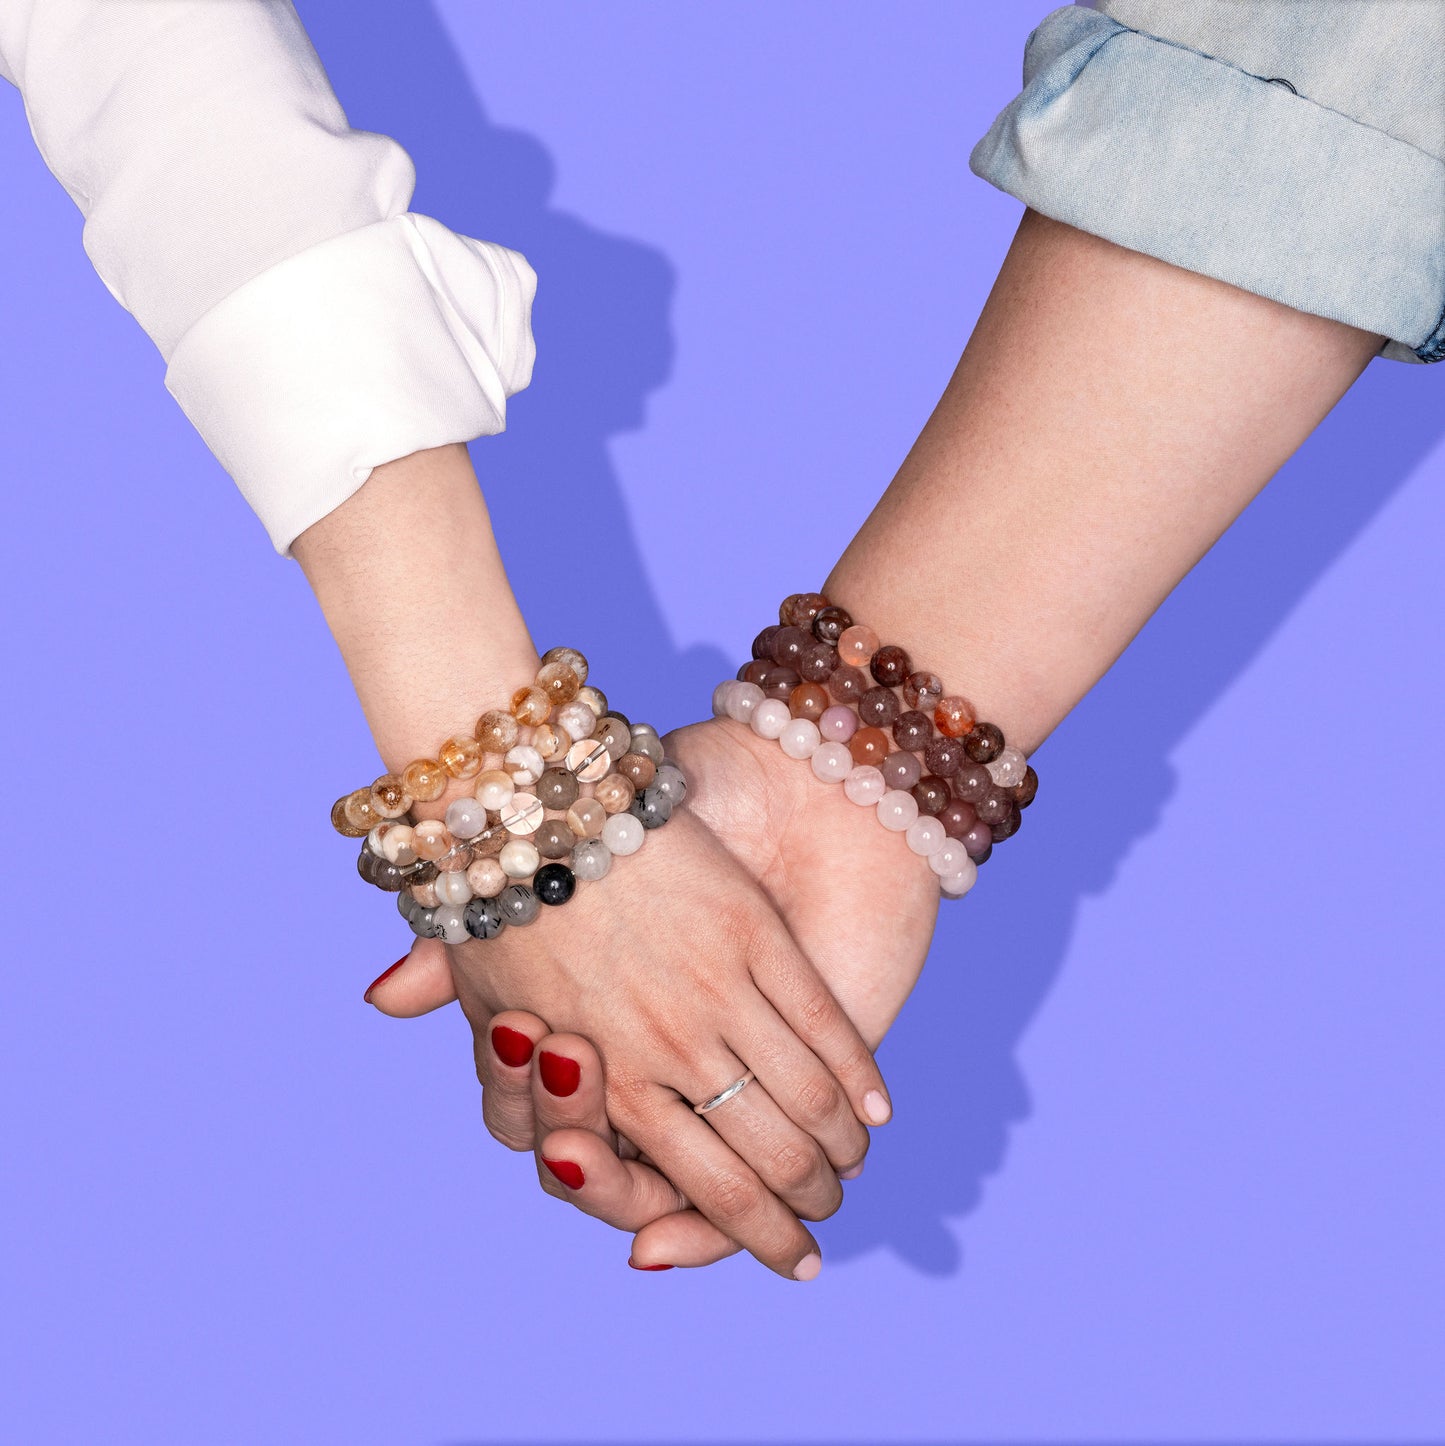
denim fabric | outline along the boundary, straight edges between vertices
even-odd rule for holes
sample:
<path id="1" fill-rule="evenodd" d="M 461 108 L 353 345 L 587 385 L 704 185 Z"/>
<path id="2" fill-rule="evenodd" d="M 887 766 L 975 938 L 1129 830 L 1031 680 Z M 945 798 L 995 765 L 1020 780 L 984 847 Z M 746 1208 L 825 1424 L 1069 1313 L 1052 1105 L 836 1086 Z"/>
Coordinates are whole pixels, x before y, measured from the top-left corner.
<path id="1" fill-rule="evenodd" d="M 1301 309 L 1388 337 L 1382 355 L 1409 362 L 1445 359 L 1445 0 L 1101 0 L 1098 11 L 1070 5 L 1047 16 L 1025 46 L 1024 88 L 975 147 L 970 162 L 975 173 L 1045 214 L 1128 247 Z"/>

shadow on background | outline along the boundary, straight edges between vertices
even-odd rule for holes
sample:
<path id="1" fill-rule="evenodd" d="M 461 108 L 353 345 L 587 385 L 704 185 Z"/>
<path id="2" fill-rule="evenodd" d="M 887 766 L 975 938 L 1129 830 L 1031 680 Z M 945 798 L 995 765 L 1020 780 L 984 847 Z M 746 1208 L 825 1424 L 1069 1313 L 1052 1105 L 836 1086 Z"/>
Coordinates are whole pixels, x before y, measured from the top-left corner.
<path id="1" fill-rule="evenodd" d="M 1010 1127 L 1028 1116 L 1032 1104 L 1015 1056 L 1022 1035 L 1058 976 L 1082 901 L 1106 890 L 1131 846 L 1154 829 L 1176 785 L 1169 755 L 1442 436 L 1438 378 L 1422 369 L 1378 361 L 1258 501 L 1186 581 L 1106 679 L 1045 747 L 1041 798 L 965 907 L 945 907 L 929 970 L 882 1051 L 893 1093 L 917 1102 L 876 1136 L 868 1173 L 819 1236 L 832 1260 L 887 1246 L 923 1273 L 940 1276 L 960 1269 L 962 1254 L 954 1223 L 978 1206 L 984 1183 L 1004 1163 Z M 737 665 L 712 648 L 678 650 L 656 602 L 607 447 L 609 437 L 644 425 L 647 395 L 668 379 L 674 351 L 669 319 L 675 269 L 656 248 L 602 233 L 550 206 L 555 163 L 536 138 L 490 123 L 432 6 L 424 0 L 300 0 L 298 6 L 353 125 L 395 134 L 415 157 L 420 180 L 414 207 L 465 233 L 521 249 L 541 275 L 535 318 L 539 357 L 533 387 L 512 402 L 511 430 L 474 451 L 512 580 L 540 647 L 569 640 L 580 598 L 606 616 L 589 625 L 587 648 L 604 689 L 615 679 L 659 726 L 677 725 L 676 699 L 706 703 L 714 683 Z M 544 526 L 543 510 L 575 521 L 589 539 L 584 549 Z M 1126 746 L 1128 780 L 1100 761 L 1117 759 Z"/>

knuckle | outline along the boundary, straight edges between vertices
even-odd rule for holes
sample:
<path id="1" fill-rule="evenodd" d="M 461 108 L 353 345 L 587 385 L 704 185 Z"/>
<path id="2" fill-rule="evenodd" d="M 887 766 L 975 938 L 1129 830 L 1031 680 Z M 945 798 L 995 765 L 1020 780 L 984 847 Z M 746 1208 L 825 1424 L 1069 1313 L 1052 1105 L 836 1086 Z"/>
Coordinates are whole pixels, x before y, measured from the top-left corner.
<path id="1" fill-rule="evenodd" d="M 777 1190 L 786 1193 L 796 1193 L 822 1176 L 822 1160 L 816 1151 L 795 1141 L 787 1141 L 774 1149 L 769 1160 L 768 1182 Z"/>
<path id="2" fill-rule="evenodd" d="M 844 1097 L 840 1088 L 831 1077 L 820 1074 L 813 1074 L 799 1084 L 794 1099 L 796 1116 L 805 1128 L 817 1127 L 837 1117 L 844 1104 Z"/>
<path id="3" fill-rule="evenodd" d="M 822 1203 L 812 1203 L 805 1209 L 798 1212 L 800 1218 L 812 1222 L 826 1220 L 836 1213 L 843 1201 L 843 1193 L 835 1178 L 834 1183 L 825 1190 Z"/>
<path id="4" fill-rule="evenodd" d="M 816 989 L 808 989 L 798 998 L 797 1007 L 801 1027 L 809 1037 L 817 1039 L 828 1036 L 835 1030 L 838 1019 L 838 1007 L 832 997 L 824 991 Z"/>
<path id="5" fill-rule="evenodd" d="M 715 1173 L 708 1182 L 704 1194 L 711 1213 L 729 1224 L 736 1224 L 747 1219 L 756 1211 L 761 1202 L 761 1191 L 757 1181 L 733 1171 Z"/>

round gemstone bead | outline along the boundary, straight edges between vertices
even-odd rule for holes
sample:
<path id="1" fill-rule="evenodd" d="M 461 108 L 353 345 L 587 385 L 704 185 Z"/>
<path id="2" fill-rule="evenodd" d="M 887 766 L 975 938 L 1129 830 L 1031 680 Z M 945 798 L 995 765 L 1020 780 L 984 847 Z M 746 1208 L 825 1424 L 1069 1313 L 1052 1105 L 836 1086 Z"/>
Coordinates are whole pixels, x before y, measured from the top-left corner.
<path id="1" fill-rule="evenodd" d="M 826 685 L 830 694 L 838 703 L 855 705 L 867 688 L 867 675 L 860 670 L 852 667 L 839 666 L 829 678 Z"/>
<path id="2" fill-rule="evenodd" d="M 460 798 L 453 801 L 448 807 L 445 814 L 446 827 L 454 837 L 465 840 L 473 838 L 487 826 L 487 810 L 476 798 Z"/>
<path id="3" fill-rule="evenodd" d="M 766 660 L 771 661 L 773 640 L 780 629 L 780 625 L 770 625 L 758 633 L 753 641 L 751 651 L 754 660 Z"/>
<path id="4" fill-rule="evenodd" d="M 878 728 L 860 727 L 847 744 L 857 765 L 879 765 L 890 751 L 888 735 Z"/>
<path id="5" fill-rule="evenodd" d="M 408 886 L 409 891 L 420 906 L 428 908 L 435 908 L 438 902 L 435 886 L 435 876 L 419 880 L 414 875 Z"/>
<path id="6" fill-rule="evenodd" d="M 511 879 L 529 879 L 541 864 L 540 852 L 529 838 L 514 838 L 505 844 L 498 856 L 498 861 L 504 872 Z"/>
<path id="7" fill-rule="evenodd" d="M 669 821 L 673 807 L 672 800 L 666 795 L 649 788 L 638 793 L 628 811 L 648 830 L 659 828 Z"/>
<path id="8" fill-rule="evenodd" d="M 522 884 L 513 884 L 504 889 L 496 900 L 502 917 L 508 925 L 520 927 L 533 923 L 540 912 L 540 906 L 531 889 Z"/>
<path id="9" fill-rule="evenodd" d="M 1010 795 L 992 787 L 974 806 L 979 820 L 991 826 L 1002 823 L 1008 815 L 1011 808 L 1015 808 L 1016 804 Z"/>
<path id="10" fill-rule="evenodd" d="M 593 686 L 588 684 L 579 689 L 576 701 L 585 704 L 593 714 L 595 719 L 599 719 L 607 714 L 608 708 L 608 702 L 605 693 Z"/>
<path id="11" fill-rule="evenodd" d="M 448 872 L 440 874 L 434 884 L 440 904 L 460 907 L 468 903 L 474 895 L 464 872 Z"/>
<path id="12" fill-rule="evenodd" d="M 977 817 L 974 804 L 955 798 L 949 801 L 938 815 L 939 820 L 948 835 L 953 838 L 961 838 L 973 825 Z"/>
<path id="13" fill-rule="evenodd" d="M 973 762 L 986 764 L 996 759 L 1005 746 L 1002 732 L 995 725 L 988 723 L 977 723 L 964 740 L 965 748 L 968 758 Z"/>
<path id="14" fill-rule="evenodd" d="M 872 629 L 855 623 L 840 635 L 837 644 L 840 661 L 851 666 L 862 669 L 866 668 L 879 646 L 878 635 Z"/>
<path id="15" fill-rule="evenodd" d="M 375 820 L 370 820 L 364 828 L 351 822 L 347 815 L 347 806 L 353 796 L 349 794 L 341 797 L 333 804 L 330 817 L 333 828 L 340 834 L 346 837 L 361 837 L 366 835 L 375 824 Z M 375 812 L 369 808 L 367 812 Z"/>
<path id="16" fill-rule="evenodd" d="M 468 843 L 454 842 L 451 848 L 434 862 L 439 874 L 443 872 L 464 872 L 473 860 L 473 851 Z"/>
<path id="17" fill-rule="evenodd" d="M 533 684 L 515 691 L 511 703 L 511 711 L 518 724 L 534 726 L 546 721 L 551 709 L 551 703 L 546 692 Z"/>
<path id="18" fill-rule="evenodd" d="M 401 779 L 393 774 L 385 774 L 375 780 L 370 789 L 371 806 L 380 819 L 396 819 L 405 814 L 411 807 L 414 800 L 407 792 Z"/>
<path id="19" fill-rule="evenodd" d="M 600 720 L 593 737 L 604 746 L 613 762 L 618 760 L 629 750 L 631 743 L 630 724 L 618 714 L 608 714 Z M 738 688 L 748 687 L 739 683 Z"/>
<path id="20" fill-rule="evenodd" d="M 820 732 L 825 740 L 840 743 L 847 743 L 857 730 L 859 725 L 857 715 L 854 709 L 840 704 L 834 704 L 826 709 L 818 720 Z"/>
<path id="21" fill-rule="evenodd" d="M 571 667 L 561 662 L 545 663 L 539 670 L 534 681 L 534 687 L 546 695 L 550 709 L 562 707 L 573 701 L 576 697 L 582 681 Z"/>
<path id="22" fill-rule="evenodd" d="M 370 789 L 358 789 L 346 797 L 343 806 L 343 813 L 352 836 L 363 837 L 383 819 L 376 809 Z"/>
<path id="23" fill-rule="evenodd" d="M 920 781 L 922 766 L 917 756 L 910 752 L 894 752 L 887 755 L 879 767 L 890 789 L 909 791 Z"/>
<path id="24" fill-rule="evenodd" d="M 387 831 L 382 840 L 383 853 L 388 862 L 404 868 L 415 862 L 418 857 L 415 847 L 415 837 L 413 827 L 407 824 L 393 824 Z"/>
<path id="25" fill-rule="evenodd" d="M 488 857 L 497 854 L 511 836 L 494 818 L 488 828 L 468 842 L 474 858 Z"/>
<path id="26" fill-rule="evenodd" d="M 413 800 L 423 802 L 435 801 L 446 788 L 448 776 L 439 762 L 429 759 L 418 759 L 407 766 L 402 775 L 403 787 Z"/>
<path id="27" fill-rule="evenodd" d="M 434 921 L 434 911 L 432 907 L 420 907 L 410 914 L 408 921 L 414 935 L 419 938 L 426 939 L 437 937 Z"/>
<path id="28" fill-rule="evenodd" d="M 567 751 L 572 745 L 574 740 L 567 731 L 549 722 L 534 727 L 531 731 L 530 746 L 535 748 L 545 763 L 554 763 L 564 758 Z"/>
<path id="29" fill-rule="evenodd" d="M 519 836 L 527 836 L 536 832 L 544 819 L 544 805 L 538 797 L 530 793 L 518 792 L 500 812 L 500 822 L 508 833 Z"/>
<path id="30" fill-rule="evenodd" d="M 996 757 L 985 765 L 995 785 L 1000 788 L 1011 789 L 1022 783 L 1027 766 L 1027 761 L 1020 750 L 1010 747 L 1004 747 Z"/>
<path id="31" fill-rule="evenodd" d="M 542 857 L 551 860 L 562 859 L 571 854 L 577 842 L 577 836 L 563 819 L 550 818 L 544 820 L 532 839 Z"/>
<path id="32" fill-rule="evenodd" d="M 808 633 L 797 627 L 782 626 L 772 640 L 772 659 L 777 665 L 796 669 L 799 659 L 811 640 Z"/>
<path id="33" fill-rule="evenodd" d="M 569 829 L 578 839 L 589 840 L 599 837 L 608 816 L 607 812 L 600 802 L 593 797 L 578 799 L 567 811 L 565 820 Z"/>
<path id="34" fill-rule="evenodd" d="M 943 847 L 947 837 L 943 826 L 935 817 L 921 816 L 906 830 L 905 837 L 906 843 L 912 852 L 923 857 L 929 857 Z"/>
<path id="35" fill-rule="evenodd" d="M 484 750 L 474 737 L 456 736 L 446 742 L 439 751 L 438 760 L 449 776 L 458 779 L 470 779 L 482 771 Z"/>
<path id="36" fill-rule="evenodd" d="M 1033 802 L 1038 790 L 1038 775 L 1031 765 L 1025 769 L 1023 780 L 1014 789 L 1015 798 L 1021 808 L 1026 808 Z"/>
<path id="37" fill-rule="evenodd" d="M 804 682 L 823 683 L 839 666 L 837 651 L 833 646 L 814 640 L 804 648 L 795 666 Z"/>
<path id="38" fill-rule="evenodd" d="M 504 766 L 517 789 L 525 789 L 536 783 L 545 770 L 545 761 L 537 750 L 528 744 L 518 744 L 508 751 L 504 758 Z"/>
<path id="39" fill-rule="evenodd" d="M 937 736 L 926 744 L 923 753 L 923 762 L 929 773 L 941 778 L 950 778 L 957 774 L 966 757 L 960 741 Z"/>
<path id="40" fill-rule="evenodd" d="M 601 838 L 585 840 L 578 845 L 573 854 L 572 869 L 577 879 L 583 881 L 597 881 L 605 877 L 611 866 L 612 854 Z"/>
<path id="41" fill-rule="evenodd" d="M 992 842 L 998 843 L 1012 837 L 1018 830 L 1021 824 L 1021 813 L 1017 801 L 1011 801 L 1008 811 L 1003 819 L 991 826 Z M 384 888 L 388 886 L 378 878 L 378 885 Z M 384 863 L 381 868 L 387 867 Z"/>
<path id="42" fill-rule="evenodd" d="M 566 665 L 576 674 L 579 685 L 586 683 L 590 671 L 588 660 L 580 651 L 569 647 L 553 647 L 543 654 L 541 661 L 543 667 L 554 664 Z"/>
<path id="43" fill-rule="evenodd" d="M 778 738 L 791 719 L 791 713 L 787 703 L 776 699 L 767 699 L 756 707 L 749 723 L 755 733 L 766 739 L 774 740 Z"/>
<path id="44" fill-rule="evenodd" d="M 390 821 L 383 821 L 372 828 L 366 836 L 365 848 L 374 856 L 378 858 L 386 858 L 383 843 L 385 833 L 392 828 L 398 826 Z"/>
<path id="45" fill-rule="evenodd" d="M 471 937 L 477 939 L 491 939 L 501 933 L 505 925 L 501 907 L 496 898 L 491 896 L 473 899 L 463 912 L 464 926 Z"/>
<path id="46" fill-rule="evenodd" d="M 878 818 L 885 828 L 894 832 L 904 832 L 918 820 L 918 806 L 910 793 L 895 789 L 886 792 L 876 807 Z"/>
<path id="47" fill-rule="evenodd" d="M 749 722 L 752 712 L 765 698 L 763 689 L 758 685 L 742 682 L 736 682 L 725 697 L 724 706 L 728 717 L 745 724 Z M 630 748 L 630 736 L 627 742 Z"/>
<path id="48" fill-rule="evenodd" d="M 830 606 L 828 599 L 820 593 L 803 593 L 790 596 L 780 608 L 780 618 L 783 623 L 801 629 L 809 629 L 819 614 Z"/>
<path id="49" fill-rule="evenodd" d="M 900 748 L 916 752 L 922 752 L 934 734 L 932 720 L 920 710 L 911 709 L 901 713 L 893 724 L 893 738 Z"/>
<path id="50" fill-rule="evenodd" d="M 602 841 L 613 856 L 629 856 L 642 847 L 646 832 L 641 822 L 630 813 L 620 812 L 609 817 L 603 829 Z"/>
<path id="51" fill-rule="evenodd" d="M 435 860 L 440 858 L 452 848 L 454 841 L 444 823 L 439 820 L 429 819 L 420 821 L 413 825 L 414 844 L 419 858 L 426 860 Z"/>
<path id="52" fill-rule="evenodd" d="M 635 789 L 630 780 L 620 774 L 612 773 L 598 782 L 595 787 L 594 798 L 610 815 L 617 815 L 626 811 L 631 805 L 635 796 Z"/>
<path id="53" fill-rule="evenodd" d="M 496 857 L 488 857 L 480 859 L 475 859 L 466 872 L 467 881 L 476 897 L 481 898 L 495 898 L 507 884 L 509 878 Z"/>
<path id="54" fill-rule="evenodd" d="M 384 891 L 395 893 L 403 889 L 406 882 L 406 876 L 401 869 L 383 859 L 377 859 L 373 867 L 371 881 L 376 887 Z"/>
<path id="55" fill-rule="evenodd" d="M 516 786 L 511 774 L 502 770 L 492 769 L 479 774 L 474 785 L 475 796 L 484 809 L 492 813 L 496 813 L 509 802 L 515 791 Z"/>
<path id="56" fill-rule="evenodd" d="M 811 767 L 816 777 L 827 783 L 841 783 L 845 781 L 855 766 L 850 750 L 844 742 L 826 741 L 821 743 L 811 757 Z"/>
<path id="57" fill-rule="evenodd" d="M 455 945 L 464 942 L 470 937 L 466 929 L 463 908 L 441 902 L 433 912 L 432 924 L 434 937 L 440 937 L 446 944 Z"/>
<path id="58" fill-rule="evenodd" d="M 631 752 L 647 758 L 657 768 L 663 764 L 665 756 L 663 745 L 655 732 L 650 730 L 650 725 L 634 725 L 631 730 Z"/>
<path id="59" fill-rule="evenodd" d="M 946 807 L 952 797 L 947 781 L 932 774 L 924 774 L 911 790 L 923 815 L 936 816 Z"/>
<path id="60" fill-rule="evenodd" d="M 685 800 L 688 790 L 687 780 L 681 769 L 672 763 L 664 762 L 659 768 L 653 787 L 672 799 L 674 807 L 681 805 Z"/>
<path id="61" fill-rule="evenodd" d="M 605 777 L 611 769 L 611 756 L 604 745 L 596 739 L 587 739 L 575 743 L 568 751 L 566 758 L 566 768 L 582 783 L 594 783 Z"/>
<path id="62" fill-rule="evenodd" d="M 401 916 L 409 922 L 413 914 L 420 907 L 407 889 L 402 889 L 397 895 L 397 907 Z"/>
<path id="63" fill-rule="evenodd" d="M 597 720 L 585 703 L 575 701 L 558 710 L 555 719 L 555 725 L 566 732 L 571 741 L 589 738 L 595 729 Z"/>
<path id="64" fill-rule="evenodd" d="M 853 625 L 852 616 L 840 607 L 830 606 L 821 610 L 813 620 L 812 628 L 814 635 L 818 640 L 836 646 L 841 634 Z"/>
<path id="65" fill-rule="evenodd" d="M 969 855 L 977 863 L 986 861 L 992 850 L 992 834 L 990 826 L 978 820 L 960 839 Z"/>
<path id="66" fill-rule="evenodd" d="M 652 783 L 656 774 L 656 766 L 650 758 L 638 752 L 628 752 L 617 762 L 617 771 L 630 779 L 636 789 L 644 789 Z"/>
<path id="67" fill-rule="evenodd" d="M 901 712 L 897 696 L 890 687 L 876 686 L 866 690 L 858 701 L 857 709 L 860 722 L 865 726 L 887 728 L 895 723 Z"/>
<path id="68" fill-rule="evenodd" d="M 942 894 L 950 898 L 959 898 L 970 892 L 977 880 L 977 864 L 970 858 L 963 869 L 940 878 L 940 889 Z"/>
<path id="69" fill-rule="evenodd" d="M 475 738 L 486 753 L 504 753 L 516 743 L 518 734 L 517 720 L 508 712 L 500 710 L 489 710 L 480 716 L 474 730 Z"/>
<path id="70" fill-rule="evenodd" d="M 810 758 L 821 743 L 821 736 L 817 724 L 805 718 L 793 718 L 784 728 L 778 740 L 783 752 L 789 757 L 800 760 Z"/>
<path id="71" fill-rule="evenodd" d="M 799 685 L 801 677 L 795 668 L 773 664 L 762 676 L 759 685 L 767 698 L 786 702 L 793 688 Z"/>
<path id="72" fill-rule="evenodd" d="M 955 696 L 943 697 L 934 707 L 934 722 L 938 730 L 943 736 L 951 738 L 962 738 L 974 728 L 976 716 L 973 706 L 968 700 Z"/>
<path id="73" fill-rule="evenodd" d="M 937 675 L 926 671 L 910 673 L 903 683 L 903 696 L 907 707 L 931 714 L 944 695 L 943 683 Z"/>
<path id="74" fill-rule="evenodd" d="M 902 685 L 913 670 L 911 662 L 906 652 L 896 645 L 884 645 L 875 652 L 870 662 L 870 670 L 876 683 L 890 689 Z"/>
<path id="75" fill-rule="evenodd" d="M 578 799 L 580 790 L 577 777 L 565 768 L 549 767 L 542 773 L 535 786 L 535 793 L 546 809 L 565 812 Z"/>
<path id="76" fill-rule="evenodd" d="M 830 700 L 827 691 L 818 684 L 805 682 L 798 685 L 789 695 L 788 706 L 793 717 L 807 719 L 816 723 L 829 706 Z"/>
<path id="77" fill-rule="evenodd" d="M 543 865 L 537 872 L 532 885 L 533 891 L 539 903 L 548 906 L 560 906 L 571 899 L 576 889 L 576 879 L 572 869 L 562 864 L 554 862 Z"/>
<path id="78" fill-rule="evenodd" d="M 950 837 L 941 847 L 928 857 L 929 866 L 936 875 L 942 876 L 959 872 L 970 859 L 963 842 L 959 838 Z"/>
<path id="79" fill-rule="evenodd" d="M 986 795 L 994 787 L 985 765 L 965 761 L 958 769 L 953 779 L 953 791 L 958 798 L 975 803 Z"/>
<path id="80" fill-rule="evenodd" d="M 857 765 L 844 781 L 844 793 L 850 801 L 861 806 L 875 806 L 888 790 L 879 769 L 871 765 Z"/>

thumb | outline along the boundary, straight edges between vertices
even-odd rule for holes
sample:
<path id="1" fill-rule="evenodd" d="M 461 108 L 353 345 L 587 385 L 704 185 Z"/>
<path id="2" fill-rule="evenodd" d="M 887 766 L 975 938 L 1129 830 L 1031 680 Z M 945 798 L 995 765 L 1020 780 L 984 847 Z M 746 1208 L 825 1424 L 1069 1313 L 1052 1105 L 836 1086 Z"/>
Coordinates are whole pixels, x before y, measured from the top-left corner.
<path id="1" fill-rule="evenodd" d="M 376 979 L 365 992 L 363 1000 L 384 1014 L 399 1018 L 419 1016 L 454 1002 L 457 998 L 445 945 L 440 939 L 416 940 L 410 952 Z"/>

